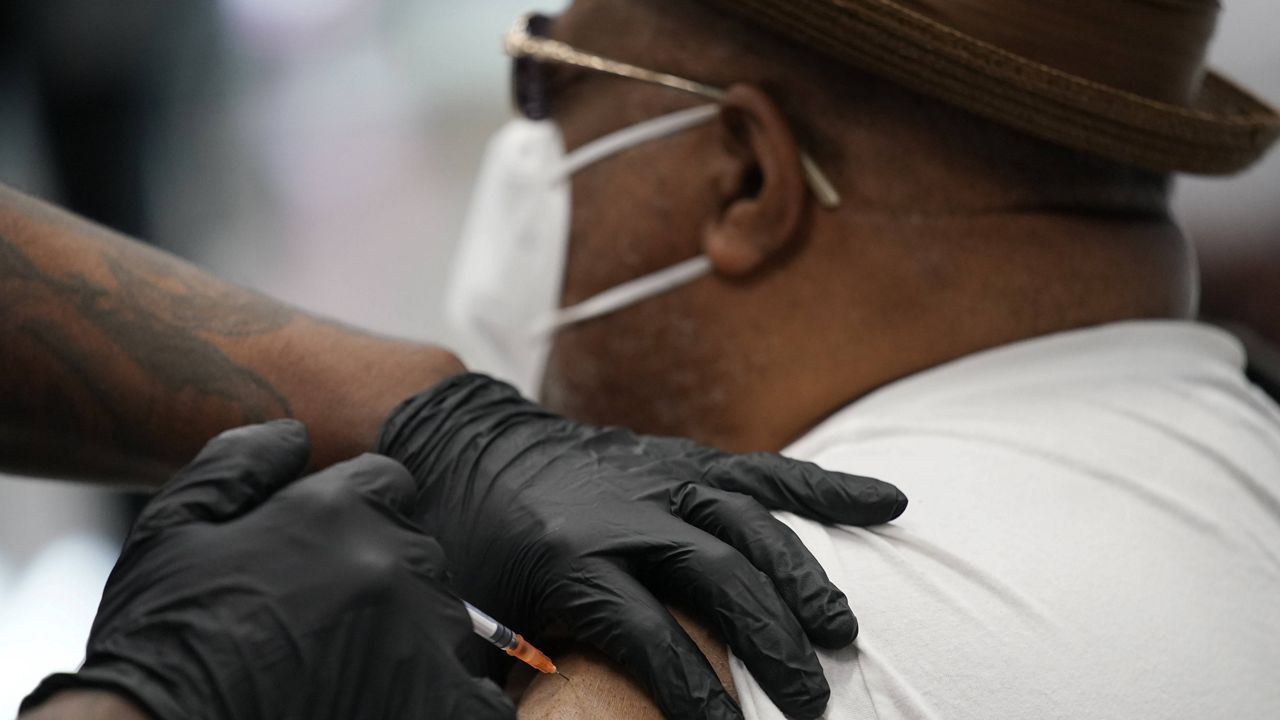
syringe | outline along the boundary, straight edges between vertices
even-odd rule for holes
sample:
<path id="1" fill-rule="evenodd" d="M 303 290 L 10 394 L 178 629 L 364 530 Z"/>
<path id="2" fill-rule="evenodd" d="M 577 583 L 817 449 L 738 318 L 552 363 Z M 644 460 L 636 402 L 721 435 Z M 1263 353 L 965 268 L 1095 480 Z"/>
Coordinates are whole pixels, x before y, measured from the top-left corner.
<path id="1" fill-rule="evenodd" d="M 487 640 L 510 655 L 522 661 L 541 672 L 548 674 L 556 674 L 568 680 L 569 678 L 558 671 L 556 667 L 548 657 L 529 643 L 520 635 L 515 633 L 469 603 L 464 602 L 476 634 Z"/>

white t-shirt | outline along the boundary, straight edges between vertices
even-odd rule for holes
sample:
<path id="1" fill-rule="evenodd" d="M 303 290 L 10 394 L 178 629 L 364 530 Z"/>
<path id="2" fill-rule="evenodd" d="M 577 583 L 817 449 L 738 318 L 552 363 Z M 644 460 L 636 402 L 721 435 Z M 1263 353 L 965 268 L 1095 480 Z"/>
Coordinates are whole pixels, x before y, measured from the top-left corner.
<path id="1" fill-rule="evenodd" d="M 1280 718 L 1280 409 L 1244 378 L 1244 351 L 1230 335 L 1188 322 L 1130 322 L 1058 334 L 985 351 L 899 381 L 847 407 L 790 447 L 786 453 L 833 469 L 879 477 L 899 485 L 911 500 L 907 512 L 892 525 L 870 528 L 828 527 L 782 514 L 849 598 L 862 630 L 854 648 L 820 654 L 832 691 L 827 719 L 907 718 L 1118 718 Z M 731 663 L 747 719 L 783 718 L 736 658 Z"/>

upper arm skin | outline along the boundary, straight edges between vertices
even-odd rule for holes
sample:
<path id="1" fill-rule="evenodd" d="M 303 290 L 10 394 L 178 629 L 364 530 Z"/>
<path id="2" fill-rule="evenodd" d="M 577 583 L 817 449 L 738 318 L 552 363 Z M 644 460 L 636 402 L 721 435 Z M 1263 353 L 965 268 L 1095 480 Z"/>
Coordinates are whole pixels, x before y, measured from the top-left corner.
<path id="1" fill-rule="evenodd" d="M 18 720 L 154 720 L 151 716 L 123 697 L 112 692 L 97 690 L 66 690 L 55 695 L 35 709 L 21 715 Z"/>
<path id="2" fill-rule="evenodd" d="M 579 648 L 555 658 L 559 671 L 572 679 L 568 683 L 559 677 L 542 675 L 535 678 L 521 697 L 518 706 L 518 717 L 522 720 L 595 720 L 599 718 L 617 718 L 621 720 L 662 720 L 662 715 L 643 689 L 615 664 L 595 651 Z M 737 700 L 736 689 L 729 671 L 728 653 L 725 645 L 704 626 L 674 609 L 673 614 L 706 656 L 726 690 Z"/>

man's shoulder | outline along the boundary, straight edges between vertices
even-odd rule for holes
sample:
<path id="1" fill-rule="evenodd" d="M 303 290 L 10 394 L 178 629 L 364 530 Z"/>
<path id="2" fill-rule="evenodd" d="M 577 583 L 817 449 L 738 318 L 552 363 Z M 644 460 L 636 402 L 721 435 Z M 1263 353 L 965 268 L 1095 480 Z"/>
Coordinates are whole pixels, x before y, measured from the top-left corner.
<path id="1" fill-rule="evenodd" d="M 863 462 L 876 453 L 936 461 L 1007 461 L 1006 467 L 1016 475 L 1022 462 L 1079 466 L 1085 458 L 1138 472 L 1160 458 L 1214 459 L 1229 454 L 1262 474 L 1280 467 L 1280 407 L 1246 379 L 1240 345 L 1224 333 L 1192 323 L 1147 322 L 1118 324 L 1064 333 L 988 350 L 906 378 L 840 410 L 785 450 L 787 454 L 828 465 Z"/>
<path id="2" fill-rule="evenodd" d="M 1054 716 L 1067 706 L 1084 715 L 1117 717 L 1222 711 L 1204 699 L 1224 697 L 1230 687 L 1263 681 L 1259 667 L 1280 661 L 1279 649 L 1263 637 L 1280 626 L 1265 612 L 1280 587 L 1280 412 L 1232 363 L 1148 356 L 1153 364 L 1111 367 L 1079 354 L 1020 371 L 1016 362 L 954 375 L 932 382 L 936 393 L 911 390 L 886 401 L 849 406 L 789 448 L 788 453 L 836 470 L 879 477 L 900 486 L 912 502 L 903 518 L 883 528 L 827 528 L 787 518 L 860 613 L 865 653 L 828 658 L 831 671 L 862 678 L 835 703 L 843 712 L 874 705 L 948 717 Z M 1221 642 L 1211 668 L 1182 634 L 1192 626 Z M 1228 704 L 1243 717 L 1267 704 L 1267 692 L 1240 692 Z M 997 693 L 992 684 L 972 683 L 973 677 L 1001 677 Z M 1244 630 L 1249 621 L 1267 626 L 1262 635 Z"/>
<path id="3" fill-rule="evenodd" d="M 1280 510 L 1280 407 L 1241 377 L 1144 377 L 1137 375 L 1090 378 L 945 397 L 933 402 L 922 400 L 900 408 L 850 408 L 790 447 L 787 453 L 834 470 L 872 475 L 900 484 L 910 497 L 932 487 L 945 494 L 968 495 L 974 491 L 1022 491 L 1029 482 L 1042 488 L 1067 487 L 1080 498 L 1108 498 L 1121 485 L 1147 498 L 1167 497 L 1196 506 L 1221 509 L 1223 513 L 1267 507 Z"/>

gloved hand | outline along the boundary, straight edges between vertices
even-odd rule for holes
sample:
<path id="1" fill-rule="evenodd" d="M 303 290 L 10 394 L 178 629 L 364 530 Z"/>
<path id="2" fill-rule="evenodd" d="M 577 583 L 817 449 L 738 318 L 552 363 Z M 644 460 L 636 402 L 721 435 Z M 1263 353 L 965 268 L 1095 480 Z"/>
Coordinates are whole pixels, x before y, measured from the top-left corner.
<path id="1" fill-rule="evenodd" d="M 461 602 L 445 585 L 444 555 L 437 543 L 419 532 L 402 514 L 414 507 L 415 483 L 403 467 L 386 458 L 367 455 L 300 480 L 311 450 L 303 426 L 290 420 L 232 431 L 215 439 L 150 502 L 137 522 L 108 581 L 88 642 L 86 663 L 77 674 L 51 676 L 23 703 L 26 711 L 65 688 L 98 688 L 124 694 L 159 720 L 206 718 L 245 720 L 387 718 L 514 718 L 514 708 L 496 685 L 467 676 L 455 653 L 472 628 Z"/>
<path id="2" fill-rule="evenodd" d="M 844 647 L 854 640 L 858 627 L 845 598 L 794 533 L 772 516 L 767 509 L 791 511 L 825 522 L 863 525 L 890 522 L 905 509 L 906 497 L 892 485 L 871 479 L 826 472 L 816 466 L 767 454 L 732 456 L 683 440 L 638 436 L 625 430 L 586 426 L 563 419 L 521 398 L 512 387 L 477 374 L 454 377 L 399 406 L 382 431 L 377 450 L 404 463 L 420 481 L 418 517 L 451 557 L 456 587 L 471 601 L 509 625 L 532 630 L 563 622 L 574 638 L 594 646 L 621 664 L 646 687 L 666 715 L 676 718 L 739 718 L 741 713 L 716 678 L 708 663 L 658 599 L 686 605 L 719 632 L 778 706 L 792 717 L 816 718 L 826 706 L 830 691 L 809 640 L 826 647 Z"/>

